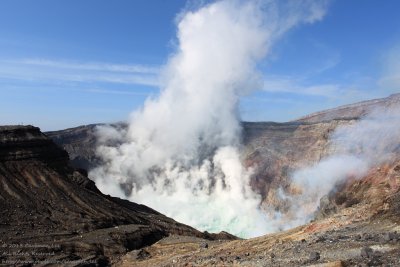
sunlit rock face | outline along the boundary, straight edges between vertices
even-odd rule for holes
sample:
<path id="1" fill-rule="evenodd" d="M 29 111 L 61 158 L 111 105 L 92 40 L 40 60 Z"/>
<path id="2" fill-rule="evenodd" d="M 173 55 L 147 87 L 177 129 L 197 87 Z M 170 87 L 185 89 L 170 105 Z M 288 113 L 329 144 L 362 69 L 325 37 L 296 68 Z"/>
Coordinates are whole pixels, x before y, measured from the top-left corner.
<path id="1" fill-rule="evenodd" d="M 385 113 L 396 113 L 400 105 L 400 94 L 395 94 L 386 98 L 371 100 L 314 113 L 303 117 L 298 120 L 286 123 L 261 122 L 253 123 L 243 123 L 244 132 L 243 137 L 244 147 L 243 151 L 244 163 L 255 168 L 255 174 L 252 178 L 252 187 L 261 192 L 264 198 L 263 205 L 275 207 L 279 209 L 285 209 L 285 203 L 279 196 L 279 188 L 290 191 L 296 191 L 291 185 L 291 176 L 295 171 L 312 165 L 329 156 L 347 152 L 343 149 L 352 145 L 347 144 L 343 146 L 332 137 L 337 129 L 344 129 L 348 126 L 353 125 L 372 112 Z M 362 129 L 359 129 L 357 133 L 362 138 Z M 379 125 L 380 129 L 385 125 Z M 398 129 L 390 129 L 395 132 Z"/>
<path id="2" fill-rule="evenodd" d="M 349 125 L 355 121 L 353 120 L 334 119 L 334 120 L 314 123 L 300 122 L 276 123 L 263 122 L 257 123 L 244 123 L 244 147 L 242 152 L 246 166 L 251 166 L 255 169 L 255 173 L 252 179 L 252 187 L 263 195 L 263 205 L 272 206 L 278 208 L 284 208 L 284 203 L 278 197 L 278 188 L 288 189 L 290 186 L 290 175 L 296 170 L 317 162 L 321 159 L 327 156 L 335 153 L 335 147 L 331 146 L 329 136 L 337 127 Z"/>

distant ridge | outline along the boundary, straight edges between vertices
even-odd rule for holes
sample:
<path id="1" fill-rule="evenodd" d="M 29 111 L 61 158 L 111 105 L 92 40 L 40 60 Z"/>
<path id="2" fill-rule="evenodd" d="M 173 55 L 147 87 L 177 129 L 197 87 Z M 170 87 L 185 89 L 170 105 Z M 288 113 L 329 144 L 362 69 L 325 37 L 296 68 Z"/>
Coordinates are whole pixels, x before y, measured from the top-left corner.
<path id="1" fill-rule="evenodd" d="M 359 118 L 364 116 L 376 108 L 381 108 L 386 109 L 395 106 L 400 106 L 400 93 L 396 93 L 389 96 L 389 97 L 364 101 L 352 104 L 342 106 L 317 112 L 301 117 L 294 121 L 305 122 L 316 122 L 329 121 L 335 119 L 348 119 Z"/>

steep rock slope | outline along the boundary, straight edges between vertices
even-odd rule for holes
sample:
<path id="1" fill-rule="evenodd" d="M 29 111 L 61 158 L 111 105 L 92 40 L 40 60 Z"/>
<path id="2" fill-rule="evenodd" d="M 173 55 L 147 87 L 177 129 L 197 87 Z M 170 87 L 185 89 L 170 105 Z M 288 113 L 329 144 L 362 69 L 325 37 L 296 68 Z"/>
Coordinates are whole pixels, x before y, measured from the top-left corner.
<path id="1" fill-rule="evenodd" d="M 290 194 L 291 177 L 294 171 L 314 164 L 325 158 L 338 152 L 338 148 L 332 139 L 332 134 L 339 128 L 349 126 L 355 123 L 360 119 L 372 112 L 389 110 L 394 113 L 400 106 L 400 94 L 396 94 L 386 98 L 367 101 L 319 112 L 305 117 L 297 121 L 282 123 L 266 123 L 262 122 L 244 123 L 244 142 L 243 157 L 246 165 L 255 168 L 255 174 L 252 181 L 252 186 L 262 194 L 263 198 L 263 205 L 270 206 L 281 211 L 285 209 L 286 203 L 278 196 L 281 188 Z"/>
<path id="2" fill-rule="evenodd" d="M 49 137 L 57 144 L 67 151 L 71 160 L 71 163 L 74 167 L 88 170 L 92 168 L 97 165 L 99 161 L 95 154 L 96 144 L 95 128 L 100 124 L 92 124 L 90 125 L 85 125 L 74 128 L 67 129 L 60 131 L 47 132 L 46 135 Z"/>
<path id="3" fill-rule="evenodd" d="M 244 147 L 242 153 L 246 165 L 255 168 L 255 174 L 252 180 L 252 186 L 261 193 L 264 198 L 264 204 L 273 206 L 279 208 L 282 204 L 277 197 L 277 188 L 288 188 L 290 184 L 290 180 L 288 179 L 293 171 L 319 161 L 323 158 L 335 152 L 330 145 L 330 135 L 337 127 L 351 124 L 355 120 L 335 120 L 314 123 L 300 122 L 277 123 L 267 122 L 266 123 L 258 122 L 251 123 L 249 122 L 244 122 Z"/>
<path id="4" fill-rule="evenodd" d="M 0 126 L 0 263 L 7 265 L 22 263 L 41 263 L 45 260 L 53 264 L 76 261 L 76 264 L 88 262 L 96 262 L 101 265 L 105 265 L 127 251 L 149 245 L 170 234 L 187 235 L 210 239 L 223 238 L 235 238 L 228 234 L 212 235 L 200 232 L 188 226 L 179 223 L 147 207 L 102 194 L 91 180 L 86 177 L 84 172 L 77 171 L 69 166 L 68 154 L 54 143 L 37 128 L 32 126 Z"/>

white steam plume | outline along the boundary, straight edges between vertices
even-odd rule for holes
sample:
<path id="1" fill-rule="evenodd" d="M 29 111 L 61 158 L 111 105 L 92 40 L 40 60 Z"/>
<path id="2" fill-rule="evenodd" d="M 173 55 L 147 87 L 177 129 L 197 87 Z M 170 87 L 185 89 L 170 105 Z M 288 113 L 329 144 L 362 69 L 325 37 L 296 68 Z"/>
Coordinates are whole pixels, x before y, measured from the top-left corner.
<path id="1" fill-rule="evenodd" d="M 296 1 L 236 1 L 226 0 L 209 4 L 197 10 L 184 13 L 180 18 L 177 35 L 179 46 L 176 53 L 172 56 L 163 71 L 162 79 L 164 85 L 158 98 L 147 100 L 142 109 L 131 114 L 128 130 L 124 132 L 106 127 L 100 128 L 99 134 L 103 143 L 98 149 L 98 153 L 105 162 L 103 166 L 94 170 L 90 174 L 102 191 L 124 197 L 119 185 L 129 189 L 129 199 L 137 202 L 146 204 L 180 221 L 201 229 L 215 232 L 223 230 L 245 237 L 263 234 L 269 230 L 265 215 L 259 210 L 260 196 L 253 192 L 249 186 L 250 170 L 244 168 L 239 157 L 241 127 L 239 122 L 237 107 L 239 97 L 263 86 L 261 75 L 256 69 L 257 63 L 267 55 L 271 47 L 282 34 L 300 23 L 311 23 L 322 18 L 326 8 L 326 1 L 312 1 L 308 0 Z"/>
<path id="2" fill-rule="evenodd" d="M 362 119 L 350 125 L 340 127 L 335 130 L 331 137 L 331 149 L 336 152 L 312 166 L 296 171 L 292 176 L 292 185 L 302 190 L 301 194 L 293 196 L 288 196 L 282 193 L 281 197 L 289 201 L 290 210 L 280 222 L 288 228 L 302 224 L 311 219 L 319 204 L 319 200 L 324 196 L 331 192 L 338 184 L 350 178 L 360 178 L 367 174 L 368 170 L 392 159 L 400 153 L 400 107 L 394 108 L 375 110 Z"/>

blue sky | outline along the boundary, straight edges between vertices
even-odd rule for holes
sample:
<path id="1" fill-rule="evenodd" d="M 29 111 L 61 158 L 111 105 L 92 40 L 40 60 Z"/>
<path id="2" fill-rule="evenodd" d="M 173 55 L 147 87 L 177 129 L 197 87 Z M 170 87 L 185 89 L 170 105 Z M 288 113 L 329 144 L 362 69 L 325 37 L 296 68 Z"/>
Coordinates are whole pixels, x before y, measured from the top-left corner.
<path id="1" fill-rule="evenodd" d="M 45 130 L 59 129 L 92 123 L 120 121 L 126 119 L 131 111 L 141 106 L 147 97 L 158 95 L 157 79 L 160 68 L 167 62 L 169 55 L 175 51 L 175 16 L 189 5 L 184 1 L 171 0 L 167 1 L 150 0 L 146 1 L 44 0 L 31 1 L 15 0 L 1 0 L 0 5 L 0 124 L 34 124 Z M 244 120 L 288 121 L 312 112 L 362 100 L 386 96 L 400 91 L 400 0 L 337 0 L 331 2 L 327 13 L 323 20 L 313 24 L 297 26 L 275 44 L 269 57 L 258 66 L 264 76 L 265 87 L 241 99 L 240 112 Z"/>

